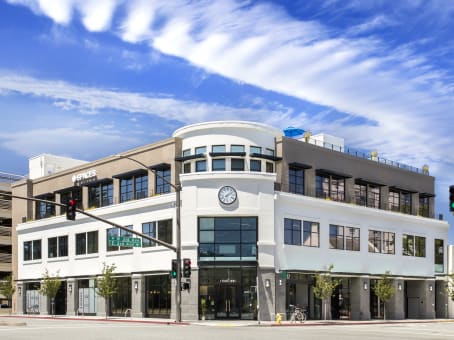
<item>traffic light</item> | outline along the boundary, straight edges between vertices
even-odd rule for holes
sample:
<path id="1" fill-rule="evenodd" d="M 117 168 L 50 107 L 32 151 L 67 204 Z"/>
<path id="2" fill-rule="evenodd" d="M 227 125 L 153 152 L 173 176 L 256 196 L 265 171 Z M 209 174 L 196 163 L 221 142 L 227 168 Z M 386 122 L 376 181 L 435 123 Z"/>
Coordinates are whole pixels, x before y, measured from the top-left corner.
<path id="1" fill-rule="evenodd" d="M 191 260 L 189 258 L 185 258 L 184 260 L 183 258 L 183 277 L 188 278 L 191 276 Z"/>
<path id="2" fill-rule="evenodd" d="M 171 278 L 177 278 L 177 260 L 175 259 L 173 260 L 172 261 Z"/>
<path id="3" fill-rule="evenodd" d="M 449 204 L 450 212 L 454 212 L 454 185 L 451 185 L 449 188 L 449 194 L 450 192 L 449 199 Z"/>
<path id="4" fill-rule="evenodd" d="M 66 210 L 66 216 L 67 220 L 75 220 L 76 216 L 77 201 L 74 199 L 70 199 L 67 205 Z"/>

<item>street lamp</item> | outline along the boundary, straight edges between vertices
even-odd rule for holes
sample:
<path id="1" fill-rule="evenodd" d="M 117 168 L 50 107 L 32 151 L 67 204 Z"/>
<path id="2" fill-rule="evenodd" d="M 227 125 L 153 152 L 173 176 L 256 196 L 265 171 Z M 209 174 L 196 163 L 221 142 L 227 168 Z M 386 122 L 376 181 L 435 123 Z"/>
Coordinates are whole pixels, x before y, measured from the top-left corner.
<path id="1" fill-rule="evenodd" d="M 115 157 L 122 159 L 127 159 L 132 161 L 138 164 L 144 168 L 153 172 L 153 174 L 161 179 L 171 186 L 175 190 L 176 196 L 176 250 L 175 248 L 176 256 L 177 267 L 176 286 L 176 322 L 181 322 L 181 256 L 181 203 L 180 194 L 182 189 L 180 184 L 174 184 L 169 181 L 158 173 L 155 169 L 151 168 L 140 161 L 125 155 L 117 154 Z"/>

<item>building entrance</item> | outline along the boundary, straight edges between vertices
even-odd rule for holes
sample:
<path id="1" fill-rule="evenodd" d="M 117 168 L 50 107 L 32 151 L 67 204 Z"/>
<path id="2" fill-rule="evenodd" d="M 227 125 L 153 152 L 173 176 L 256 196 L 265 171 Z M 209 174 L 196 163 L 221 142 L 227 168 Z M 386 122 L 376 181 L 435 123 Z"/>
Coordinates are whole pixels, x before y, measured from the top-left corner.
<path id="1" fill-rule="evenodd" d="M 201 319 L 245 319 L 252 320 L 257 318 L 257 312 L 256 307 L 257 303 L 256 280 L 257 270 L 255 266 L 248 267 L 244 266 L 221 267 L 213 266 L 200 267 L 199 274 L 199 314 Z"/>
<path id="2" fill-rule="evenodd" d="M 234 284 L 220 284 L 217 286 L 216 301 L 216 319 L 238 319 L 240 315 L 239 292 L 240 290 L 238 285 Z"/>

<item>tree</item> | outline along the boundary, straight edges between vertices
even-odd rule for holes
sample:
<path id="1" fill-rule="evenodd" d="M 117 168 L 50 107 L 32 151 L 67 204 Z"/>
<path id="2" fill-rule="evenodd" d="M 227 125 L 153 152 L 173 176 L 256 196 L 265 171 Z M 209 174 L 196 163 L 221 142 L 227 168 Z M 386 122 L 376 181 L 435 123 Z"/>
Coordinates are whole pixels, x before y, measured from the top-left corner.
<path id="1" fill-rule="evenodd" d="M 113 275 L 116 268 L 115 264 L 109 265 L 103 264 L 102 276 L 96 280 L 97 286 L 97 294 L 104 298 L 105 302 L 105 307 L 106 319 L 107 319 L 109 308 L 109 304 L 111 296 L 115 294 L 117 290 L 117 284 L 116 280 Z"/>
<path id="2" fill-rule="evenodd" d="M 41 287 L 40 286 L 39 293 L 42 295 L 46 296 L 51 299 L 51 315 L 54 315 L 55 303 L 55 297 L 60 287 L 61 283 L 61 281 L 58 275 L 58 271 L 55 277 L 50 276 L 48 271 L 47 268 L 45 272 L 43 275 Z"/>
<path id="3" fill-rule="evenodd" d="M 448 295 L 451 299 L 453 302 L 454 300 L 454 272 L 453 274 L 449 274 L 448 280 L 448 284 L 446 288 L 446 291 Z"/>
<path id="4" fill-rule="evenodd" d="M 395 291 L 392 279 L 389 278 L 390 273 L 391 272 L 387 271 L 382 276 L 377 282 L 377 283 L 373 288 L 374 292 L 379 299 L 384 302 L 384 320 L 386 320 L 386 305 L 388 300 L 394 295 Z"/>
<path id="5" fill-rule="evenodd" d="M 328 269 L 327 273 L 316 274 L 315 277 L 316 283 L 315 281 L 314 292 L 315 296 L 320 299 L 324 302 L 324 320 L 326 320 L 327 300 L 332 296 L 335 289 L 340 283 L 340 279 L 332 279 L 331 272 L 334 266 L 330 265 Z"/>
<path id="6" fill-rule="evenodd" d="M 8 275 L 5 279 L 5 280 L 0 282 L 0 293 L 5 296 L 8 300 L 9 301 L 9 305 L 11 308 L 11 301 L 16 289 L 15 288 L 13 280 L 12 275 Z M 10 313 L 11 313 L 11 309 L 10 309 Z"/>

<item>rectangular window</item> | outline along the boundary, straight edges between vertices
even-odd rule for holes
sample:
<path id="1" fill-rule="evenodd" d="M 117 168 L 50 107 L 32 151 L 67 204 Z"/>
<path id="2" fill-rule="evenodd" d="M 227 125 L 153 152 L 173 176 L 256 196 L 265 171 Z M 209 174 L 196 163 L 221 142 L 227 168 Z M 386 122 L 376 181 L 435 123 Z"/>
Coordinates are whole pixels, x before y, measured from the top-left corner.
<path id="1" fill-rule="evenodd" d="M 113 185 L 110 181 L 110 183 L 105 183 L 92 186 L 89 187 L 89 193 L 88 202 L 89 208 L 95 208 L 112 205 L 113 203 Z"/>
<path id="2" fill-rule="evenodd" d="M 110 245 L 109 238 L 110 237 L 112 236 L 119 237 L 119 228 L 111 228 L 107 229 L 107 244 L 106 248 L 108 252 L 113 251 L 117 251 L 119 250 L 119 246 L 114 245 Z"/>
<path id="3" fill-rule="evenodd" d="M 440 239 L 435 239 L 434 244 L 434 250 L 435 268 L 435 272 L 439 273 L 443 273 L 444 271 L 444 240 Z"/>
<path id="4" fill-rule="evenodd" d="M 165 169 L 160 169 L 155 171 L 156 173 L 155 179 L 156 193 L 157 194 L 169 193 L 171 190 L 170 182 L 171 178 L 171 170 L 172 169 L 169 168 Z"/>
<path id="5" fill-rule="evenodd" d="M 250 154 L 261 154 L 262 152 L 262 148 L 260 147 L 254 146 L 250 146 Z"/>
<path id="6" fill-rule="evenodd" d="M 339 249 L 343 250 L 344 248 L 344 228 L 343 226 L 335 225 L 330 225 L 330 249 Z"/>
<path id="7" fill-rule="evenodd" d="M 349 227 L 345 227 L 345 250 L 356 251 L 360 251 L 360 230 L 359 228 Z"/>
<path id="8" fill-rule="evenodd" d="M 76 234 L 76 255 L 82 255 L 89 254 L 98 253 L 98 231 L 91 231 L 93 232 L 82 233 Z"/>
<path id="9" fill-rule="evenodd" d="M 173 231 L 172 224 L 172 219 L 166 219 L 168 220 L 164 220 L 158 221 L 158 239 L 167 243 L 172 244 L 172 229 Z"/>
<path id="10" fill-rule="evenodd" d="M 253 217 L 204 217 L 199 219 L 199 257 L 201 261 L 231 261 L 235 260 L 244 261 L 255 261 L 257 258 L 257 218 Z"/>
<path id="11" fill-rule="evenodd" d="M 48 238 L 48 258 L 64 257 L 68 256 L 68 236 L 61 236 L 59 237 Z"/>
<path id="12" fill-rule="evenodd" d="M 182 151 L 182 156 L 185 157 L 190 156 L 191 154 L 191 149 L 186 149 Z"/>
<path id="13" fill-rule="evenodd" d="M 305 221 L 303 223 L 303 244 L 304 246 L 313 247 L 319 247 L 319 223 L 315 222 Z"/>
<path id="14" fill-rule="evenodd" d="M 44 202 L 36 202 L 35 209 L 36 207 L 36 211 L 35 215 L 36 219 L 41 219 L 50 217 L 55 216 L 55 205 L 50 203 Z M 41 196 L 37 197 L 37 198 L 49 201 L 55 202 L 55 195 L 52 194 L 50 195 Z"/>
<path id="15" fill-rule="evenodd" d="M 420 197 L 419 200 L 419 215 L 425 217 L 429 217 L 429 206 L 430 198 L 428 197 Z"/>
<path id="16" fill-rule="evenodd" d="M 140 199 L 148 197 L 148 175 L 144 175 L 140 176 L 136 176 L 134 179 L 135 181 L 134 185 L 134 189 L 135 199 Z"/>
<path id="17" fill-rule="evenodd" d="M 359 184 L 355 184 L 355 200 L 356 204 L 362 206 L 366 206 L 367 204 L 367 185 Z"/>
<path id="18" fill-rule="evenodd" d="M 267 148 L 265 150 L 265 155 L 272 156 L 276 155 L 275 154 L 275 151 L 273 149 Z"/>
<path id="19" fill-rule="evenodd" d="M 395 211 L 399 212 L 400 210 L 400 196 L 399 192 L 391 191 L 389 191 L 388 200 L 389 208 L 391 211 Z"/>
<path id="20" fill-rule="evenodd" d="M 369 253 L 381 253 L 382 243 L 382 233 L 381 231 L 369 230 L 368 249 Z"/>
<path id="21" fill-rule="evenodd" d="M 225 145 L 213 145 L 212 148 L 212 152 L 215 153 L 224 153 L 226 152 L 226 148 Z"/>
<path id="22" fill-rule="evenodd" d="M 230 150 L 232 152 L 245 152 L 245 148 L 244 145 L 231 145 Z"/>
<path id="23" fill-rule="evenodd" d="M 284 221 L 284 242 L 285 244 L 294 245 L 301 245 L 301 220 L 291 219 L 285 218 Z"/>
<path id="24" fill-rule="evenodd" d="M 291 168 L 293 167 L 289 168 L 289 192 L 292 193 L 304 195 L 304 169 L 298 168 Z"/>
<path id="25" fill-rule="evenodd" d="M 367 194 L 367 206 L 373 208 L 379 209 L 380 207 L 380 187 L 376 186 L 368 185 Z"/>
<path id="26" fill-rule="evenodd" d="M 203 172 L 207 171 L 206 162 L 206 160 L 198 160 L 200 161 L 196 161 L 196 172 Z"/>
<path id="27" fill-rule="evenodd" d="M 215 158 L 217 159 L 212 159 L 212 171 L 225 171 L 225 159 L 221 159 Z"/>
<path id="28" fill-rule="evenodd" d="M 183 164 L 183 173 L 191 173 L 191 162 L 187 162 Z"/>
<path id="29" fill-rule="evenodd" d="M 142 226 L 142 233 L 151 237 L 156 238 L 156 226 L 155 222 L 150 222 L 146 223 L 143 223 Z M 157 244 L 156 243 L 150 240 L 142 238 L 142 247 L 153 247 Z"/>
<path id="30" fill-rule="evenodd" d="M 266 162 L 266 172 L 269 173 L 274 173 L 274 163 L 270 162 Z"/>
<path id="31" fill-rule="evenodd" d="M 24 253 L 24 261 L 33 260 L 37 260 L 41 259 L 41 240 L 35 240 L 33 241 L 27 241 L 23 243 L 24 249 L 23 247 Z"/>
<path id="32" fill-rule="evenodd" d="M 196 147 L 195 150 L 195 155 L 202 155 L 206 154 L 206 146 L 201 146 L 203 147 Z"/>
<path id="33" fill-rule="evenodd" d="M 48 258 L 56 258 L 57 256 L 57 237 L 53 237 L 48 239 Z"/>
<path id="34" fill-rule="evenodd" d="M 415 256 L 418 257 L 426 257 L 425 245 L 426 241 L 425 237 L 415 236 Z"/>
<path id="35" fill-rule="evenodd" d="M 119 229 L 120 233 L 120 237 L 129 238 L 133 237 L 133 234 L 128 231 L 123 229 Z M 120 250 L 131 249 L 132 249 L 132 247 L 124 246 L 120 246 Z M 132 229 L 133 229 L 133 226 L 131 224 L 130 226 L 126 226 L 127 228 Z"/>
<path id="36" fill-rule="evenodd" d="M 404 234 L 402 240 L 403 238 L 403 255 L 406 256 L 424 257 L 426 256 L 425 245 L 425 237 L 416 236 L 412 235 L 408 235 Z"/>
<path id="37" fill-rule="evenodd" d="M 232 158 L 231 161 L 231 171 L 244 171 L 244 159 Z"/>
<path id="38" fill-rule="evenodd" d="M 411 214 L 412 210 L 412 206 L 411 193 L 406 193 L 402 192 L 401 195 L 401 212 L 407 214 Z"/>
<path id="39" fill-rule="evenodd" d="M 395 254 L 395 233 L 391 232 L 383 232 L 383 253 L 386 254 Z"/>
<path id="40" fill-rule="evenodd" d="M 337 201 L 344 201 L 345 185 L 345 181 L 342 177 L 342 179 L 334 178 L 330 177 L 331 184 L 330 189 L 330 196 L 332 200 Z"/>
<path id="41" fill-rule="evenodd" d="M 130 178 L 126 178 L 120 179 L 120 202 L 124 202 L 129 201 L 133 199 L 133 179 L 132 177 Z"/>
<path id="42" fill-rule="evenodd" d="M 261 170 L 261 160 L 257 160 L 251 159 L 250 162 L 250 171 L 260 172 Z"/>
<path id="43" fill-rule="evenodd" d="M 326 198 L 330 197 L 330 188 L 329 181 L 330 181 L 329 177 L 317 175 L 316 178 L 316 197 L 321 198 Z"/>
<path id="44" fill-rule="evenodd" d="M 27 241 L 23 243 L 23 255 L 24 261 L 27 261 L 32 260 L 32 241 Z"/>

